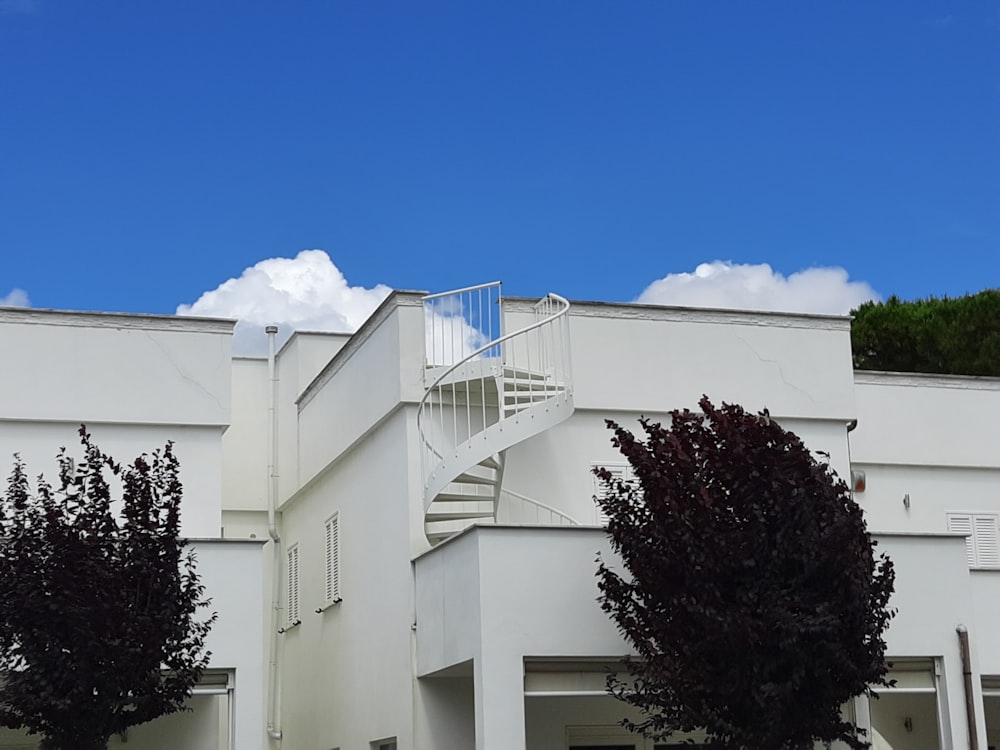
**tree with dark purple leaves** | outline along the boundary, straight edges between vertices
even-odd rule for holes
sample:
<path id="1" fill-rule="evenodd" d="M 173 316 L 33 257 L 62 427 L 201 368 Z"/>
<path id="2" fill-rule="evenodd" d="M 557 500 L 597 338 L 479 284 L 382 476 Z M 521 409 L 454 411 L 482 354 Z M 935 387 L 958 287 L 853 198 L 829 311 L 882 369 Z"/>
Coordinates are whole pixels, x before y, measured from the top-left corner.
<path id="1" fill-rule="evenodd" d="M 853 697 L 870 693 L 872 686 L 887 684 L 884 633 L 894 613 L 888 606 L 894 583 L 893 564 L 884 554 L 877 556 L 860 509 L 846 485 L 793 434 L 771 419 L 767 411 L 751 415 L 735 404 L 717 408 L 703 396 L 699 412 L 673 411 L 668 426 L 640 418 L 645 440 L 609 420 L 614 443 L 631 465 L 633 480 L 626 481 L 604 469 L 595 470 L 606 491 L 597 499 L 608 519 L 607 532 L 621 562 L 599 559 L 599 601 L 638 656 L 627 659 L 622 674 L 609 676 L 609 692 L 639 711 L 639 720 L 621 722 L 629 729 L 658 739 L 693 730 L 707 731 L 706 747 L 734 750 L 811 750 L 816 742 L 842 741 L 855 750 L 870 747 L 864 736 L 841 712 Z"/>
<path id="2" fill-rule="evenodd" d="M 59 481 L 51 485 L 40 476 L 33 491 L 24 463 L 17 458 L 4 495 L 0 496 L 0 671 L 0 725 L 41 735 L 45 750 L 104 750 L 111 736 L 166 714 L 183 710 L 210 657 L 203 645 L 216 615 L 199 612 L 208 605 L 195 565 L 194 556 L 179 535 L 182 488 L 172 443 L 123 467 L 98 449 L 84 427 L 80 429 L 85 459 L 76 464 L 63 448 L 58 456 Z M 122 496 L 113 500 L 112 477 Z"/>

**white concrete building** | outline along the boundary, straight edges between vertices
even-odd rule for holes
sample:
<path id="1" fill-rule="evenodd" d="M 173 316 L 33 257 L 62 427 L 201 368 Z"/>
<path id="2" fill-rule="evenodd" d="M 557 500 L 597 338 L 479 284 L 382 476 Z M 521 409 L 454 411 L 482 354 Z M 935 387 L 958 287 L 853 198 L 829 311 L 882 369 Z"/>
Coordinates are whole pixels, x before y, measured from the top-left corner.
<path id="1" fill-rule="evenodd" d="M 764 407 L 815 450 L 827 451 L 838 475 L 863 472 L 867 487 L 856 495 L 880 544 L 897 564 L 896 616 L 887 639 L 897 685 L 878 701 L 859 700 L 844 709 L 878 732 L 883 747 L 952 750 L 971 746 L 958 625 L 969 634 L 971 723 L 982 747 L 1000 745 L 1000 641 L 991 628 L 1000 608 L 1000 380 L 852 372 L 848 318 L 606 304 L 500 299 L 496 286 L 431 297 L 394 292 L 354 335 L 297 333 L 269 360 L 228 358 L 229 323 L 202 320 L 0 310 L 0 336 L 13 361 L 38 361 L 29 373 L 3 373 L 0 449 L 48 457 L 78 422 L 86 420 L 107 450 L 122 455 L 175 439 L 192 508 L 184 514 L 192 536 L 205 537 L 202 567 L 220 612 L 216 641 L 233 645 L 217 668 L 232 679 L 235 731 L 198 734 L 204 748 L 232 738 L 237 748 L 487 750 L 662 747 L 620 730 L 624 707 L 603 693 L 604 668 L 627 652 L 623 639 L 596 603 L 595 554 L 611 554 L 594 501 L 593 464 L 628 470 L 611 445 L 604 419 L 626 423 L 696 404 L 701 394 L 756 410 Z M 68 345 L 81 349 L 73 379 L 58 380 Z M 209 550 L 218 550 L 218 576 L 208 573 Z M 94 354 L 88 340 L 110 347 L 111 356 Z"/>
<path id="2" fill-rule="evenodd" d="M 231 321 L 0 308 L 0 341 L 5 361 L 0 376 L 0 452 L 4 476 L 9 474 L 15 452 L 20 454 L 32 476 L 42 473 L 55 480 L 57 450 L 62 445 L 78 456 L 77 428 L 84 422 L 101 448 L 122 462 L 175 441 L 185 492 L 182 510 L 182 532 L 192 540 L 201 577 L 219 617 L 206 643 L 212 653 L 211 666 L 191 701 L 192 712 L 176 714 L 130 730 L 125 737 L 113 737 L 111 746 L 160 749 L 219 750 L 231 748 L 262 750 L 268 745 L 259 720 L 264 706 L 264 574 L 262 540 L 222 538 L 223 435 L 231 420 Z M 37 738 L 0 729 L 0 748 L 35 748 Z"/>

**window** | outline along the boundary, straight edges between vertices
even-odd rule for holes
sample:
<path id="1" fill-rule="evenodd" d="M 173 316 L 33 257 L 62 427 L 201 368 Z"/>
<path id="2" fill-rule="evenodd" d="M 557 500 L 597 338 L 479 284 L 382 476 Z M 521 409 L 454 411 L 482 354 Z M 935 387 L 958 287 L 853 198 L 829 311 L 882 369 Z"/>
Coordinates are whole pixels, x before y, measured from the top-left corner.
<path id="1" fill-rule="evenodd" d="M 949 531 L 966 534 L 967 556 L 969 567 L 975 569 L 1000 568 L 1000 533 L 998 533 L 998 513 L 948 513 L 947 518 Z"/>
<path id="2" fill-rule="evenodd" d="M 870 718 L 871 739 L 874 747 L 884 747 L 905 750 L 912 748 L 931 750 L 952 746 L 943 741 L 942 728 L 947 726 L 947 706 L 943 696 L 939 696 L 939 688 L 941 665 L 938 659 L 890 658 L 886 660 L 892 664 L 886 678 L 896 684 L 891 688 L 880 686 L 872 688 L 877 696 L 867 701 Z"/>
<path id="3" fill-rule="evenodd" d="M 595 463 L 591 465 L 591 470 L 601 467 L 606 469 L 612 474 L 612 481 L 622 480 L 629 484 L 637 484 L 631 465 L 624 463 Z M 608 493 L 608 488 L 597 476 L 593 476 L 595 498 L 604 499 Z M 596 505 L 596 519 L 599 526 L 607 526 L 608 518 L 599 505 Z"/>
<path id="4" fill-rule="evenodd" d="M 325 523 L 325 605 L 337 604 L 342 600 L 340 570 L 339 512 L 332 515 Z"/>
<path id="5" fill-rule="evenodd" d="M 299 548 L 297 544 L 289 548 L 287 554 L 287 607 L 286 612 L 288 625 L 298 625 L 300 620 L 299 562 Z"/>
<path id="6" fill-rule="evenodd" d="M 370 743 L 371 750 L 397 750 L 397 742 L 396 738 L 385 738 L 387 739 L 380 740 Z"/>

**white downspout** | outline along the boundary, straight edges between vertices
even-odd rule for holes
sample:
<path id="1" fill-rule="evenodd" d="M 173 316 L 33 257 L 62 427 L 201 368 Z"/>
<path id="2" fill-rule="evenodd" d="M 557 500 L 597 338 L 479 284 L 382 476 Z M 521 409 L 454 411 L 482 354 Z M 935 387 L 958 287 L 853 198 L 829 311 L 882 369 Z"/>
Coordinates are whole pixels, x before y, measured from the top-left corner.
<path id="1" fill-rule="evenodd" d="M 276 415 L 277 383 L 275 363 L 275 339 L 278 329 L 274 324 L 265 328 L 268 340 L 268 420 L 267 424 L 268 444 L 268 484 L 267 491 L 268 533 L 272 542 L 271 605 L 267 721 L 267 734 L 271 740 L 280 741 L 282 737 L 280 725 L 280 713 L 278 639 L 280 624 L 280 592 L 282 565 L 282 548 L 276 522 L 277 480 L 276 460 L 277 456 L 277 424 Z"/>

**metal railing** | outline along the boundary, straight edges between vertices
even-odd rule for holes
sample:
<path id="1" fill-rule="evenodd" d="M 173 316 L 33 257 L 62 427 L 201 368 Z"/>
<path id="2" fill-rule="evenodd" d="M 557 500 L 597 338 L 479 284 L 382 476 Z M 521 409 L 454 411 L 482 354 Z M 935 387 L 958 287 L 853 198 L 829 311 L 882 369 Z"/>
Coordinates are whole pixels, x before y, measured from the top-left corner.
<path id="1" fill-rule="evenodd" d="M 499 282 L 425 297 L 425 320 L 429 322 L 427 349 L 427 377 L 431 380 L 418 406 L 417 425 L 423 448 L 423 475 L 425 488 L 438 470 L 446 469 L 449 481 L 475 465 L 463 465 L 457 449 L 475 439 L 488 440 L 490 428 L 506 419 L 516 418 L 521 411 L 567 392 L 571 389 L 569 351 L 568 300 L 550 293 L 533 307 L 534 321 L 511 333 L 502 334 L 502 310 L 486 311 L 500 303 Z M 498 453 L 510 446 L 498 441 L 493 452 Z M 479 347 L 471 348 L 467 342 L 486 339 Z M 460 352 L 464 356 L 449 364 Z"/>
<path id="2" fill-rule="evenodd" d="M 425 318 L 426 348 L 425 362 L 428 367 L 451 365 L 465 358 L 469 353 L 502 336 L 501 282 L 497 281 L 423 297 Z"/>
<path id="3" fill-rule="evenodd" d="M 576 519 L 561 511 L 537 500 L 507 489 L 501 489 L 496 517 L 497 523 L 508 523 L 553 526 L 575 526 L 580 525 Z"/>

